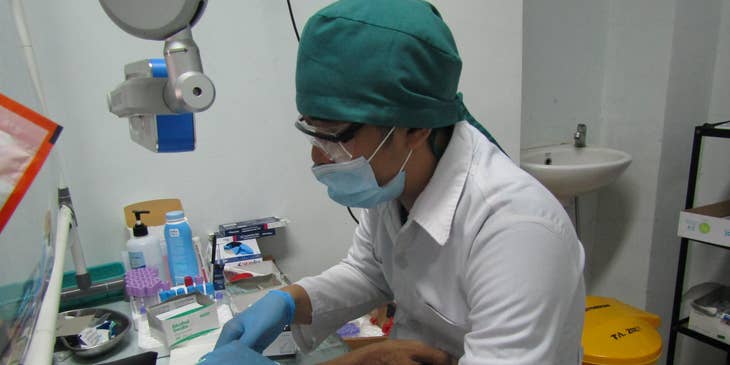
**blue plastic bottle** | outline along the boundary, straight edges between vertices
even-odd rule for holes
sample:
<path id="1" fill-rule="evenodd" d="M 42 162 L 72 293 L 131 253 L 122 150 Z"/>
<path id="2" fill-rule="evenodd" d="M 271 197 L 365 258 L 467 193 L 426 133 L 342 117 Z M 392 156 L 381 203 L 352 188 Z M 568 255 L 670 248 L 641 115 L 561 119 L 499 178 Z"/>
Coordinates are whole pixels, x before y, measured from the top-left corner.
<path id="1" fill-rule="evenodd" d="M 185 275 L 193 277 L 199 275 L 198 265 L 196 256 L 193 245 L 191 230 L 183 211 L 167 211 L 166 216 L 167 222 L 164 229 L 164 233 L 167 247 L 167 254 L 171 281 L 176 285 L 184 284 Z"/>

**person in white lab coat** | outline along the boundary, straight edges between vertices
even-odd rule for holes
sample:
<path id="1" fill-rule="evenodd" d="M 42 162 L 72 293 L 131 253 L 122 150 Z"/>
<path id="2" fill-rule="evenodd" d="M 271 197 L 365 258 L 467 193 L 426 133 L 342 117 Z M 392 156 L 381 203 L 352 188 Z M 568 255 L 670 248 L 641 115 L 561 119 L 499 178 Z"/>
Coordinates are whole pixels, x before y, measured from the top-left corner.
<path id="1" fill-rule="evenodd" d="M 314 177 L 327 186 L 329 197 L 345 206 L 364 208 L 347 257 L 321 274 L 303 279 L 280 291 L 274 291 L 226 324 L 213 354 L 229 352 L 217 360 L 233 359 L 241 348 L 260 352 L 278 335 L 285 324 L 293 324 L 293 335 L 300 348 L 307 352 L 348 321 L 392 300 L 398 305 L 389 340 L 357 350 L 331 362 L 335 364 L 449 364 L 580 364 L 585 293 L 583 279 L 584 251 L 562 206 L 545 188 L 511 161 L 487 131 L 468 113 L 457 90 L 461 63 L 452 35 L 435 7 L 420 0 L 340 0 L 312 16 L 303 30 L 297 62 L 297 107 L 302 115 L 294 125 L 311 139 Z"/>

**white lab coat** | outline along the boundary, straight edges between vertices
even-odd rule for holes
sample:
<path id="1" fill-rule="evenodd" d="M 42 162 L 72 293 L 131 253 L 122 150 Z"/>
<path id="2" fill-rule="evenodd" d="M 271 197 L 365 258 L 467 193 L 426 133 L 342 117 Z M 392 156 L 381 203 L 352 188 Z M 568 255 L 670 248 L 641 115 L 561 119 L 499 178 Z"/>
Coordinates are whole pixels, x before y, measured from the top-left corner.
<path id="1" fill-rule="evenodd" d="M 390 300 L 395 300 L 397 309 L 391 338 L 417 339 L 448 352 L 459 359 L 459 364 L 518 365 L 537 364 L 579 364 L 585 294 L 583 278 L 584 252 L 565 210 L 545 188 L 520 168 L 466 121 L 455 125 L 451 140 L 431 180 L 416 201 L 405 224 L 401 225 L 398 204 L 394 201 L 363 212 L 347 257 L 338 264 L 317 276 L 302 279 L 297 283 L 306 290 L 312 302 L 313 314 L 312 325 L 294 325 L 293 332 L 297 344 L 305 351 L 310 350 L 345 323 Z"/>

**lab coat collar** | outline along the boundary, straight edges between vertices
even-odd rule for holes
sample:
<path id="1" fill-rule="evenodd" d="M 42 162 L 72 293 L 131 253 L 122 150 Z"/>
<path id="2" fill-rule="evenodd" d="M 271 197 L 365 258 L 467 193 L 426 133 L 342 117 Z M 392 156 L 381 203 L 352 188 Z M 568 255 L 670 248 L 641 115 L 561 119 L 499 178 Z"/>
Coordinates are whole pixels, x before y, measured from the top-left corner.
<path id="1" fill-rule="evenodd" d="M 441 246 L 445 245 L 449 237 L 456 209 L 463 191 L 466 179 L 469 172 L 476 147 L 473 129 L 468 123 L 462 121 L 455 125 L 449 144 L 437 165 L 433 175 L 425 188 L 417 198 L 409 214 L 410 218 L 417 223 Z"/>

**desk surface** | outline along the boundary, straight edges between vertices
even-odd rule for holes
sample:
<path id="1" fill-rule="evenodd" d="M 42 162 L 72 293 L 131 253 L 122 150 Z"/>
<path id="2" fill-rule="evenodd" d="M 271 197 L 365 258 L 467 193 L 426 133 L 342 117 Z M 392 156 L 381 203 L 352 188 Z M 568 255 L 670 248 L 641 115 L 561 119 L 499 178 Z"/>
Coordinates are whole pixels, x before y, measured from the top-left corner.
<path id="1" fill-rule="evenodd" d="M 104 363 L 119 360 L 145 352 L 147 351 L 138 347 L 138 332 L 132 328 L 124 341 L 111 351 L 98 357 L 88 359 L 72 355 L 71 351 L 62 351 L 54 354 L 55 363 L 62 365 Z M 328 338 L 314 351 L 308 354 L 297 353 L 295 357 L 275 360 L 281 365 L 308 365 L 318 364 L 340 356 L 349 351 L 349 347 L 335 334 Z M 231 296 L 231 310 L 235 313 L 241 311 L 264 295 L 267 291 L 278 287 L 269 287 L 264 290 L 252 290 L 232 285 L 227 291 Z M 99 307 L 110 309 L 123 313 L 132 319 L 130 303 L 125 300 L 98 306 Z M 270 270 L 275 274 L 276 278 L 280 281 L 279 285 L 282 286 L 288 283 L 288 279 L 278 269 L 272 262 Z M 158 353 L 157 365 L 166 365 L 170 364 L 170 354 Z M 236 287 L 240 290 L 235 291 Z"/>
<path id="2" fill-rule="evenodd" d="M 90 364 L 104 363 L 119 360 L 145 352 L 137 346 L 137 332 L 132 328 L 124 341 L 108 353 L 94 358 L 85 358 L 74 356 L 68 351 L 58 351 L 54 355 L 57 364 L 63 365 Z M 301 353 L 297 353 L 296 357 L 275 360 L 282 365 L 312 365 L 321 363 L 340 356 L 348 351 L 347 345 L 342 342 L 337 335 L 332 335 L 327 339 L 314 351 L 308 354 Z M 105 308 L 115 310 L 125 314 L 131 318 L 130 311 L 131 309 L 129 303 L 125 301 L 121 301 L 99 306 Z M 168 365 L 170 359 L 168 354 L 158 357 L 156 364 L 161 365 Z"/>

